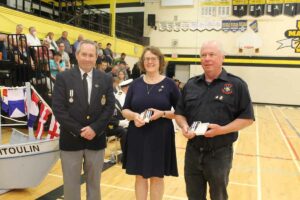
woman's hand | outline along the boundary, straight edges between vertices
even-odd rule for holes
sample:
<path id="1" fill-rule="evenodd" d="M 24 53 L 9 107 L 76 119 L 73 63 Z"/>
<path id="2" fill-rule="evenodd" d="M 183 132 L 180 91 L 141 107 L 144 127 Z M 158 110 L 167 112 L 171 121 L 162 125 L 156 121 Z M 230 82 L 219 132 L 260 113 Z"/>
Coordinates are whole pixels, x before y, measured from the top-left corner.
<path id="1" fill-rule="evenodd" d="M 145 125 L 145 121 L 142 119 L 138 113 L 137 112 L 134 118 L 134 123 L 136 127 L 141 127 Z"/>
<path id="2" fill-rule="evenodd" d="M 153 113 L 151 117 L 150 118 L 151 121 L 156 120 L 162 117 L 163 117 L 164 113 L 164 111 L 158 110 L 153 108 L 149 108 L 151 109 L 147 109 L 153 111 Z"/>

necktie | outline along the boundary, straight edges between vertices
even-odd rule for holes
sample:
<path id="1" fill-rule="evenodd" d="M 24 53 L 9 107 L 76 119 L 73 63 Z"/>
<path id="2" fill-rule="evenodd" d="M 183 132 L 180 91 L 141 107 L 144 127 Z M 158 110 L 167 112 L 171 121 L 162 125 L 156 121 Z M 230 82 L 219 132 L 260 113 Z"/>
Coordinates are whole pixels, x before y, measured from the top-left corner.
<path id="1" fill-rule="evenodd" d="M 84 94 L 87 101 L 88 102 L 89 102 L 88 99 L 88 88 L 87 75 L 89 74 L 85 73 L 83 75 L 83 85 L 84 93 L 86 94 Z"/>

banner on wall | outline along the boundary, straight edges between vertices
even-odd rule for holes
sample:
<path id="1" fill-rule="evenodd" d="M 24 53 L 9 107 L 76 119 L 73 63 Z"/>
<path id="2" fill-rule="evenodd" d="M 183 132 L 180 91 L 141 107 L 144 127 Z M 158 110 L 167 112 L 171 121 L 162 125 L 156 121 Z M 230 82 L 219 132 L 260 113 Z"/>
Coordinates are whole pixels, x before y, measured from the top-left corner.
<path id="1" fill-rule="evenodd" d="M 285 0 L 284 3 L 285 3 L 284 6 L 284 14 L 290 16 L 294 16 L 300 14 L 300 0 Z"/>
<path id="2" fill-rule="evenodd" d="M 225 32 L 231 31 L 232 32 L 236 32 L 238 31 L 243 32 L 247 30 L 247 20 L 223 20 L 222 23 L 222 30 Z"/>
<path id="3" fill-rule="evenodd" d="M 191 22 L 158 22 L 158 30 L 161 31 L 169 31 L 169 32 L 173 31 L 177 32 L 182 31 L 214 31 L 212 30 L 219 31 L 221 30 L 225 32 L 231 31 L 232 32 L 236 32 L 238 31 L 243 32 L 247 30 L 247 20 L 205 20 L 207 21 Z"/>
<path id="4" fill-rule="evenodd" d="M 249 24 L 249 26 L 256 34 L 258 31 L 258 24 L 257 20 L 255 20 Z"/>
<path id="5" fill-rule="evenodd" d="M 247 15 L 248 11 L 248 0 L 232 0 L 232 15 L 239 17 L 243 17 L 243 16 Z"/>
<path id="6" fill-rule="evenodd" d="M 269 15 L 274 16 L 281 15 L 283 12 L 283 8 L 284 0 L 266 0 L 267 6 L 266 13 Z"/>
<path id="7" fill-rule="evenodd" d="M 254 17 L 258 17 L 264 15 L 265 11 L 265 5 L 266 1 L 264 0 L 249 0 L 249 15 L 253 16 Z"/>
<path id="8" fill-rule="evenodd" d="M 276 42 L 280 44 L 280 46 L 276 49 L 278 50 L 284 48 L 291 48 L 295 50 L 295 53 L 300 53 L 300 20 L 297 20 L 296 23 L 296 28 L 294 29 L 290 29 L 285 31 L 285 35 L 286 39 L 279 40 Z"/>
<path id="9" fill-rule="evenodd" d="M 231 1 L 229 0 L 201 0 L 200 7 L 201 5 L 201 14 L 202 16 L 215 17 L 226 17 L 230 15 L 230 9 Z"/>

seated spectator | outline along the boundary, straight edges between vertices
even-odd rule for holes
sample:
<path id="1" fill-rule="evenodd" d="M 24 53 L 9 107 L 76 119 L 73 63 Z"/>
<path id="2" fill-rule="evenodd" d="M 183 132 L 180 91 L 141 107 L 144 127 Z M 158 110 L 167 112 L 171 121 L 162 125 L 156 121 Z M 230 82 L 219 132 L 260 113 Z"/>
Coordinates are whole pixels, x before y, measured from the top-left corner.
<path id="1" fill-rule="evenodd" d="M 106 60 L 109 64 L 110 65 L 112 65 L 114 59 L 112 50 L 111 49 L 111 45 L 112 47 L 111 43 L 107 43 L 105 50 L 104 48 L 104 53 Z"/>
<path id="2" fill-rule="evenodd" d="M 52 53 L 58 52 L 58 47 L 54 39 L 54 34 L 53 32 L 49 32 L 46 36 L 45 40 L 50 44 L 50 45 L 49 49 L 53 52 Z"/>
<path id="3" fill-rule="evenodd" d="M 44 40 L 42 44 L 42 46 L 46 47 L 45 50 L 45 56 L 49 56 L 49 59 L 53 59 L 54 57 L 54 52 L 50 50 L 50 46 L 51 46 L 49 42 L 46 40 Z"/>
<path id="4" fill-rule="evenodd" d="M 51 59 L 50 62 L 50 72 L 52 80 L 55 80 L 56 78 L 57 73 L 64 71 L 65 71 L 65 63 L 62 59 L 62 57 L 60 53 L 58 52 L 57 51 L 54 55 L 54 59 Z"/>
<path id="5" fill-rule="evenodd" d="M 35 27 L 30 27 L 29 30 L 29 34 L 26 35 L 28 46 L 41 46 L 41 43 L 38 37 L 37 36 L 37 32 Z"/>
<path id="6" fill-rule="evenodd" d="M 125 62 L 125 66 L 127 64 L 125 60 L 126 56 L 126 54 L 125 53 L 121 53 L 121 56 L 118 58 L 114 59 L 113 65 L 117 65 L 121 62 Z"/>
<path id="7" fill-rule="evenodd" d="M 106 72 L 108 65 L 108 64 L 105 60 L 103 61 L 102 62 L 102 63 L 97 65 L 96 68 L 101 71 Z"/>
<path id="8" fill-rule="evenodd" d="M 72 53 L 73 51 L 73 56 L 77 56 L 75 55 L 76 53 L 76 51 L 79 44 L 83 39 L 84 41 L 84 39 L 83 35 L 79 34 L 81 35 L 78 35 L 78 38 L 73 45 L 73 48 Z"/>
<path id="9" fill-rule="evenodd" d="M 126 72 L 127 71 L 125 71 L 121 69 L 121 70 L 118 71 L 118 75 L 117 76 L 119 79 L 120 83 L 128 79 Z"/>
<path id="10" fill-rule="evenodd" d="M 105 61 L 107 64 L 107 60 L 106 62 L 104 54 L 103 50 L 104 51 L 102 47 L 102 43 L 100 42 L 98 43 L 97 56 L 96 64 L 99 68 L 101 64 L 101 63 Z"/>
<path id="11" fill-rule="evenodd" d="M 30 56 L 29 49 L 27 48 L 26 39 L 24 36 L 20 36 L 18 39 L 17 46 L 15 46 L 13 47 L 13 51 L 14 59 L 17 64 L 32 64 L 32 60 Z"/>
<path id="12" fill-rule="evenodd" d="M 129 67 L 126 63 L 125 61 L 120 61 L 118 65 L 119 69 L 125 71 L 126 75 L 126 79 L 130 78 L 131 76 L 131 71 Z"/>
<path id="13" fill-rule="evenodd" d="M 16 27 L 16 32 L 14 36 L 13 34 L 10 38 L 9 36 L 9 45 L 11 48 L 9 49 L 13 49 L 13 47 L 17 47 L 20 35 L 24 34 L 23 33 L 23 26 L 22 24 L 18 24 Z"/>
<path id="14" fill-rule="evenodd" d="M 108 67 L 110 66 L 107 67 L 106 72 L 112 76 L 113 77 L 118 77 L 118 74 L 119 68 L 116 64 L 116 66 Z"/>
<path id="15" fill-rule="evenodd" d="M 66 69 L 70 69 L 71 67 L 69 54 L 65 51 L 65 45 L 64 43 L 60 43 L 58 44 L 59 50 L 58 52 L 62 55 L 62 59 L 65 63 Z"/>
<path id="16" fill-rule="evenodd" d="M 68 33 L 67 31 L 63 31 L 62 34 L 62 36 L 56 41 L 57 45 L 60 45 L 62 43 L 64 44 L 65 50 L 64 48 L 65 52 L 67 52 L 69 55 L 69 57 L 72 53 L 72 48 L 69 40 L 68 39 Z"/>

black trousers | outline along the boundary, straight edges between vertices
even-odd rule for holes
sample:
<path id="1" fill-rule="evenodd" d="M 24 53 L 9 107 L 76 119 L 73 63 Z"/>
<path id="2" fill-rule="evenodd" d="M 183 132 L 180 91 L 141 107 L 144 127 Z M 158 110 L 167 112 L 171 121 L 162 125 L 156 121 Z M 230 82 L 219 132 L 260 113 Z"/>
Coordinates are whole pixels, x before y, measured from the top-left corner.
<path id="1" fill-rule="evenodd" d="M 202 148 L 196 148 L 188 143 L 185 155 L 185 165 L 184 172 L 185 176 L 186 188 L 187 195 L 189 200 L 206 200 L 207 190 L 207 183 L 209 186 L 209 191 L 211 200 L 228 200 L 227 187 L 228 183 L 230 170 L 232 166 L 233 152 L 232 145 L 222 147 L 218 149 L 210 151 L 206 151 Z"/>
<path id="2" fill-rule="evenodd" d="M 107 132 L 106 130 L 107 137 L 111 136 L 115 136 L 119 138 L 120 138 L 121 149 L 123 153 L 124 151 L 125 144 L 127 133 L 127 129 L 120 126 L 118 126 L 111 129 L 107 129 Z"/>

